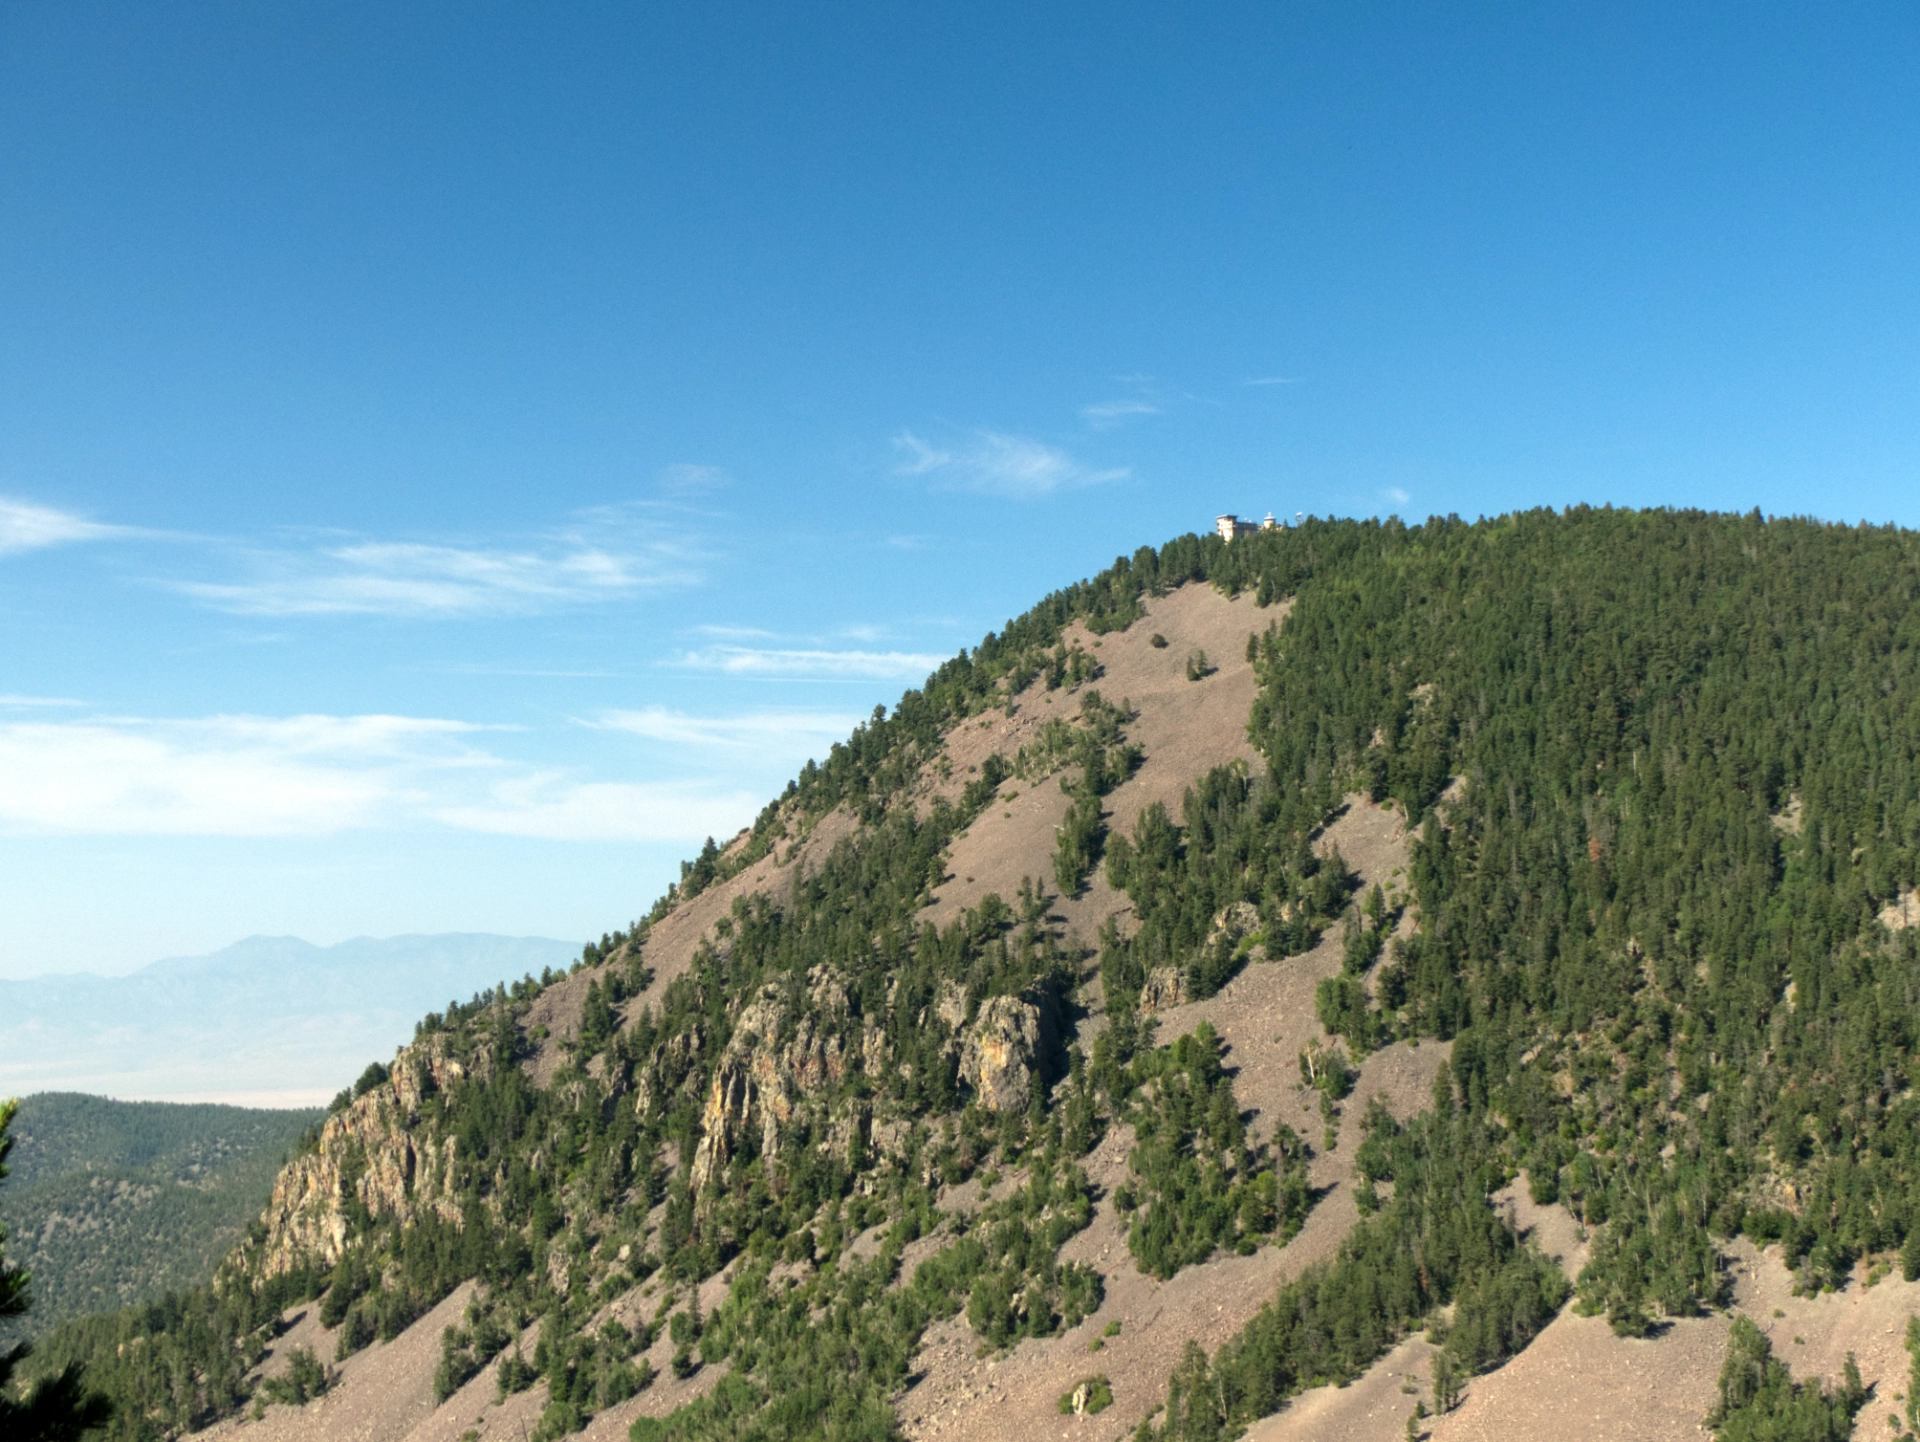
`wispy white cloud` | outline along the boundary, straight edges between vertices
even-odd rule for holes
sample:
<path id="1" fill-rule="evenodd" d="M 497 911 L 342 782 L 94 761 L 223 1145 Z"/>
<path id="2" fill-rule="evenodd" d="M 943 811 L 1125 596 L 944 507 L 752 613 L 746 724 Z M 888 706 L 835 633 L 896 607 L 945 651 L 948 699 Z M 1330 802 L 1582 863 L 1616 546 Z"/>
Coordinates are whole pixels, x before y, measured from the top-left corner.
<path id="1" fill-rule="evenodd" d="M 586 779 L 505 759 L 480 745 L 486 727 L 453 720 L 384 715 L 222 716 L 184 720 L 93 718 L 78 721 L 0 724 L 0 830 L 21 834 L 180 835 L 247 837 L 323 836 L 364 829 L 447 828 L 552 839 L 682 841 L 730 833 L 755 812 L 756 799 L 735 785 L 712 780 L 649 784 Z"/>
<path id="2" fill-rule="evenodd" d="M 620 675 L 616 671 L 605 669 L 560 669 L 477 663 L 457 663 L 434 668 L 445 674 L 476 676 L 542 679 L 610 679 Z"/>
<path id="3" fill-rule="evenodd" d="M 26 501 L 0 497 L 0 554 L 9 554 L 79 541 L 104 539 L 130 534 L 126 528 L 97 523 L 68 512 Z"/>
<path id="4" fill-rule="evenodd" d="M 777 633 L 762 628 L 719 624 L 701 624 L 691 628 L 694 633 L 730 640 L 763 639 L 773 639 Z"/>
<path id="5" fill-rule="evenodd" d="M 461 741 L 476 728 L 459 722 L 377 715 L 348 717 L 309 715 L 280 718 L 225 716 L 182 721 L 111 718 L 60 723 L 28 722 L 0 725 L 0 822 L 13 829 L 37 832 L 115 834 L 292 835 L 326 834 L 375 823 L 402 809 L 421 772 L 482 762 Z"/>
<path id="6" fill-rule="evenodd" d="M 237 614 L 276 616 L 367 614 L 415 617 L 451 617 L 520 614 L 618 599 L 645 589 L 690 583 L 698 577 L 688 548 L 668 537 L 623 538 L 607 545 L 575 534 L 519 549 L 390 542 L 366 542 L 300 551 L 284 549 L 246 553 L 250 577 L 234 582 L 183 581 L 173 588 L 217 608 Z"/>
<path id="7" fill-rule="evenodd" d="M 1247 379 L 1243 384 L 1248 386 L 1261 387 L 1293 385 L 1301 383 L 1300 378 L 1279 376 L 1268 376 Z"/>
<path id="8" fill-rule="evenodd" d="M 1083 407 L 1081 411 L 1082 418 L 1095 429 L 1109 429 L 1131 418 L 1160 414 L 1163 407 L 1148 400 L 1135 398 L 1099 402 Z"/>
<path id="9" fill-rule="evenodd" d="M 1384 493 L 1386 497 L 1398 505 L 1406 505 L 1412 498 L 1409 492 L 1399 486 L 1391 486 L 1386 488 Z"/>
<path id="10" fill-rule="evenodd" d="M 684 653 L 672 664 L 682 668 L 738 676 L 808 679 L 922 679 L 948 658 L 940 654 L 891 651 L 760 648 L 723 645 Z"/>
<path id="11" fill-rule="evenodd" d="M 46 709 L 77 708 L 85 704 L 76 698 L 49 697 L 15 694 L 0 694 L 0 708 L 11 709 Z"/>
<path id="12" fill-rule="evenodd" d="M 684 463 L 667 466 L 661 474 L 661 486 L 665 491 L 675 494 L 691 494 L 704 493 L 723 488 L 731 484 L 731 477 L 725 469 L 716 466 Z"/>
<path id="13" fill-rule="evenodd" d="M 952 465 L 958 460 L 954 452 L 935 447 L 910 431 L 903 431 L 894 438 L 893 445 L 906 456 L 898 468 L 898 474 L 913 476 L 930 474 Z"/>
<path id="14" fill-rule="evenodd" d="M 670 744 L 728 751 L 745 751 L 800 757 L 819 754 L 846 737 L 867 718 L 862 714 L 807 711 L 762 711 L 722 717 L 693 716 L 661 707 L 608 712 L 590 724 Z"/>
<path id="15" fill-rule="evenodd" d="M 463 830 L 550 840 L 692 840 L 707 836 L 730 836 L 754 817 L 761 801 L 743 789 L 719 792 L 701 784 L 576 782 L 556 773 L 500 781 L 484 801 L 441 807 L 433 815 L 444 824 Z"/>
<path id="16" fill-rule="evenodd" d="M 1066 489 L 1122 479 L 1130 473 L 1127 468 L 1095 468 L 1082 463 L 1065 450 L 1028 437 L 983 430 L 950 447 L 937 446 L 907 430 L 894 437 L 894 446 L 903 458 L 897 470 L 902 476 L 925 477 L 940 486 L 1029 499 Z"/>

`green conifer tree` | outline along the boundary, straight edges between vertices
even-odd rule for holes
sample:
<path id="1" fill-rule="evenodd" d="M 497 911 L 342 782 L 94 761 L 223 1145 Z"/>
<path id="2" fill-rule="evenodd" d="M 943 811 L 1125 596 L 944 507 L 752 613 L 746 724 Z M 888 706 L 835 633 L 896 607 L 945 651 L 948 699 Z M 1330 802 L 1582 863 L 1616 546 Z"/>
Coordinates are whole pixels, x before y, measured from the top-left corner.
<path id="1" fill-rule="evenodd" d="M 106 1399 L 88 1392 L 83 1384 L 81 1368 L 77 1362 L 23 1390 L 14 1384 L 14 1372 L 32 1348 L 24 1341 L 0 1352 L 0 1435 L 14 1442 L 67 1442 L 108 1421 L 112 1410 Z M 0 1317 L 22 1316 L 30 1307 L 29 1274 L 4 1259 L 5 1232 L 0 1230 Z M 7 1175 L 6 1159 L 14 1142 L 8 1133 L 18 1109 L 17 1099 L 0 1102 L 0 1180 Z"/>

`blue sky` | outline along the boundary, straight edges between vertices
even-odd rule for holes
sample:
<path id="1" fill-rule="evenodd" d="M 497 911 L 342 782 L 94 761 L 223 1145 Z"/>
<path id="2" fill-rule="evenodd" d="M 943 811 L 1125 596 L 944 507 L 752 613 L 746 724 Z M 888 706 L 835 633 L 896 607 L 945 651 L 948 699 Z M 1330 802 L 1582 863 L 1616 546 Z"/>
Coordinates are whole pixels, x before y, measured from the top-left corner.
<path id="1" fill-rule="evenodd" d="M 267 931 L 313 939 L 459 929 L 586 937 L 640 913 L 701 837 L 740 826 L 809 754 L 1044 592 L 1228 511 L 1422 515 L 1577 502 L 1692 505 L 1920 525 L 1920 17 L 1912 6 L 1177 6 L 103 5 L 25 2 L 0 9 L 0 874 L 0 974 L 117 969 Z"/>

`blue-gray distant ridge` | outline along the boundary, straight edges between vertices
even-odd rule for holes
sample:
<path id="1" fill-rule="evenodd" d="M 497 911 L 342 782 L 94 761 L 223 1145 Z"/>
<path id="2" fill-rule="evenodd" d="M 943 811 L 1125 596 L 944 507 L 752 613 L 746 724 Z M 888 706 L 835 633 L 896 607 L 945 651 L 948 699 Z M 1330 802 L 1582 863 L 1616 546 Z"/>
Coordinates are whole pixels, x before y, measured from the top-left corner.
<path id="1" fill-rule="evenodd" d="M 0 1095 L 66 1090 L 137 1099 L 230 1098 L 293 1106 L 348 1085 L 369 1060 L 387 1060 L 411 1035 L 420 1016 L 500 982 L 567 966 L 580 954 L 580 942 L 480 934 L 448 934 L 355 939 L 323 948 L 292 937 L 250 937 L 211 955 L 163 959 L 123 977 L 82 973 L 0 981 Z"/>

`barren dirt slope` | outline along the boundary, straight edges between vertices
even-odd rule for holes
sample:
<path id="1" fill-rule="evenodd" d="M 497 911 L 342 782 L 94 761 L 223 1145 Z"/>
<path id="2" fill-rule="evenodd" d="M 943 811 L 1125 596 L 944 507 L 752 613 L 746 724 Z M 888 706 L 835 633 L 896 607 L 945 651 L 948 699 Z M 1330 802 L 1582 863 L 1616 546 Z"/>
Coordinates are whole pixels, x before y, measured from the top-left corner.
<path id="1" fill-rule="evenodd" d="M 1211 1349 L 1231 1336 L 1290 1278 L 1333 1254 L 1357 1217 L 1349 1183 L 1350 1161 L 1359 1141 L 1359 1120 L 1375 1094 L 1403 1117 L 1428 1106 L 1434 1074 L 1447 1047 L 1392 1045 L 1366 1059 L 1354 1092 L 1343 1106 L 1338 1145 L 1313 1159 L 1312 1184 L 1325 1191 L 1298 1235 L 1284 1247 L 1267 1247 L 1250 1257 L 1222 1256 L 1162 1283 L 1136 1270 L 1110 1195 L 1125 1176 L 1130 1133 L 1116 1128 L 1087 1159 L 1087 1171 L 1101 1194 L 1092 1226 L 1062 1247 L 1062 1261 L 1083 1261 L 1103 1273 L 1107 1301 L 1082 1326 L 1058 1338 L 1026 1341 L 1001 1358 L 977 1358 L 977 1340 L 959 1319 L 931 1330 L 916 1365 L 921 1378 L 899 1401 L 903 1427 L 912 1438 L 1122 1437 L 1164 1398 L 1165 1382 L 1189 1338 Z M 1206 1020 L 1222 1035 L 1242 1106 L 1256 1113 L 1254 1132 L 1267 1137 L 1282 1119 L 1319 1147 L 1321 1127 L 1316 1095 L 1301 1086 L 1297 1058 L 1309 1040 L 1324 1038 L 1312 1005 L 1314 985 L 1340 969 L 1340 937 L 1330 934 L 1311 953 L 1251 964 L 1215 997 L 1163 1013 L 1157 1041 L 1168 1043 Z M 1368 885 L 1405 873 L 1406 838 L 1397 813 L 1355 796 L 1322 841 L 1339 847 Z M 1111 1378 L 1116 1403 L 1094 1419 L 1060 1415 L 1057 1399 L 1082 1378 L 1098 1373 Z M 1089 1344 L 1117 1319 L 1122 1331 L 1093 1354 Z"/>
<path id="2" fill-rule="evenodd" d="M 1358 1143 L 1358 1119 L 1375 1093 L 1403 1116 L 1425 1106 L 1444 1045 L 1392 1046 L 1368 1058 L 1342 1116 L 1339 1144 L 1313 1161 L 1313 1182 L 1326 1191 L 1293 1242 L 1246 1257 L 1224 1256 L 1161 1283 L 1135 1269 L 1111 1201 L 1111 1190 L 1124 1178 L 1130 1135 L 1117 1128 L 1087 1161 L 1102 1196 L 1092 1227 L 1068 1243 L 1062 1257 L 1090 1263 L 1104 1273 L 1108 1300 L 1094 1317 L 1064 1337 L 1028 1342 L 1002 1358 L 979 1359 L 973 1334 L 958 1320 L 932 1330 L 916 1366 L 919 1379 L 899 1401 L 903 1425 L 913 1437 L 993 1438 L 1013 1431 L 1078 1436 L 1121 1436 L 1162 1399 L 1167 1376 L 1189 1337 L 1212 1349 L 1238 1330 L 1283 1282 L 1333 1253 L 1356 1217 L 1348 1183 L 1349 1161 Z M 378 1344 L 348 1361 L 336 1392 L 304 1409 L 273 1408 L 264 1422 L 231 1428 L 267 1442 L 301 1442 L 348 1435 L 398 1442 L 455 1442 L 470 1431 L 481 1438 L 510 1438 L 531 1427 L 546 1402 L 544 1383 L 500 1404 L 491 1367 L 437 1409 L 430 1405 L 440 1330 L 458 1317 L 465 1289 L 391 1344 Z M 1322 1036 L 1313 1008 L 1313 987 L 1341 965 L 1337 935 L 1304 956 L 1252 963 L 1216 997 L 1162 1014 L 1159 1039 L 1165 1043 L 1208 1020 L 1226 1042 L 1238 1094 L 1264 1137 L 1283 1119 L 1319 1146 L 1320 1122 L 1315 1096 L 1300 1085 L 1297 1056 L 1308 1041 Z M 1355 796 L 1319 843 L 1338 846 L 1366 883 L 1394 883 L 1406 866 L 1405 837 L 1398 814 Z M 663 1414 L 713 1384 L 715 1368 L 682 1383 L 665 1376 L 669 1345 L 663 1337 L 648 1358 L 663 1375 L 651 1390 L 596 1419 L 586 1435 L 595 1442 L 621 1437 L 633 1416 Z M 1062 1418 L 1056 1399 L 1095 1371 L 1113 1378 L 1117 1404 L 1098 1419 Z M 607 1315 L 652 1316 L 660 1297 L 651 1285 L 614 1302 Z M 278 1350 L 302 1341 L 326 1360 L 331 1339 L 305 1320 Z M 1088 1346 L 1112 1319 L 1122 1322 L 1122 1332 L 1093 1355 Z M 702 1305 L 711 1311 L 724 1295 L 724 1275 L 703 1286 Z M 974 1189 L 956 1191 L 948 1205 L 978 1204 Z"/>
<path id="3" fill-rule="evenodd" d="M 1147 616 L 1124 631 L 1097 637 L 1077 623 L 1066 631 L 1067 643 L 1090 651 L 1104 671 L 1087 685 L 1114 703 L 1129 699 L 1139 714 L 1126 733 L 1146 751 L 1138 772 L 1106 799 L 1111 827 L 1127 831 L 1145 806 L 1159 800 L 1178 818 L 1182 793 L 1211 768 L 1234 761 L 1261 764 L 1245 733 L 1258 682 L 1245 654 L 1248 636 L 1284 619 L 1285 605 L 1260 609 L 1247 595 L 1231 600 L 1206 585 L 1190 584 L 1146 602 Z M 1068 804 L 1056 778 L 1033 785 L 1014 781 L 1001 788 L 1009 803 L 991 806 L 952 847 L 952 879 L 938 890 L 925 918 L 943 926 L 991 891 L 1011 900 L 1024 877 L 1051 878 L 1054 831 Z M 643 954 L 655 977 L 647 991 L 625 1005 L 629 1018 L 686 970 L 699 946 L 738 898 L 763 892 L 778 904 L 798 869 L 814 866 L 857 826 L 853 814 L 841 809 L 821 818 L 804 838 L 781 844 L 747 869 L 676 907 L 650 929 Z M 988 754 L 1014 755 L 1055 715 L 1077 718 L 1083 689 L 1049 692 L 1036 683 L 1015 701 L 1011 715 L 997 710 L 959 727 L 947 741 L 948 778 L 926 777 L 928 787 L 954 797 Z M 607 968 L 583 968 L 541 994 L 525 1018 L 525 1029 L 547 1028 L 528 1067 L 543 1086 L 565 1059 L 560 1044 L 577 1036 L 587 986 Z M 1083 896 L 1058 906 L 1078 933 L 1090 939 L 1108 914 L 1126 909 L 1126 900 L 1097 875 Z M 1199 682 L 1187 680 L 1187 660 L 1200 651 L 1216 669 Z M 745 833 L 730 841 L 728 851 L 745 844 Z M 1157 633 L 1167 645 L 1150 644 Z"/>
<path id="4" fill-rule="evenodd" d="M 1124 631 L 1096 637 L 1076 623 L 1066 636 L 1097 659 L 1103 673 L 1075 692 L 1031 687 L 1016 700 L 1011 716 L 997 710 L 960 726 L 948 739 L 946 751 L 952 774 L 947 789 L 954 795 L 991 753 L 1013 758 L 1055 714 L 1071 721 L 1079 716 L 1082 692 L 1090 686 L 1112 703 L 1130 702 L 1137 716 L 1126 728 L 1127 739 L 1144 748 L 1144 760 L 1133 776 L 1104 798 L 1108 824 L 1115 833 L 1130 832 L 1141 810 L 1158 800 L 1178 822 L 1182 793 L 1215 767 L 1239 761 L 1256 768 L 1263 764 L 1247 739 L 1247 725 L 1257 690 L 1255 668 L 1245 660 L 1247 637 L 1283 620 L 1285 606 L 1260 609 L 1248 595 L 1230 599 L 1206 585 L 1190 584 L 1146 601 L 1147 614 Z M 1045 883 L 1050 891 L 1055 833 L 1069 803 L 1056 777 L 1033 784 L 1013 779 L 1000 788 L 1006 803 L 991 805 L 952 846 L 951 879 L 938 889 L 925 917 L 943 926 L 992 891 L 1010 901 L 1027 875 Z M 1107 916 L 1129 906 L 1098 872 L 1084 895 L 1054 907 L 1083 938 L 1091 939 Z M 1201 650 L 1216 670 L 1198 682 L 1187 680 L 1188 658 Z M 1150 644 L 1155 634 L 1167 641 L 1163 648 Z"/>
<path id="5" fill-rule="evenodd" d="M 1716 1398 L 1730 1320 L 1727 1314 L 1677 1320 L 1646 1340 L 1616 1337 L 1603 1319 L 1578 1317 L 1569 1305 L 1517 1359 L 1469 1383 L 1459 1408 L 1424 1425 L 1431 1442 L 1679 1442 L 1704 1436 L 1703 1419 Z M 1856 1439 L 1892 1437 L 1887 1418 L 1908 1386 L 1909 1360 L 1903 1344 L 1907 1317 L 1920 1314 L 1920 1285 L 1889 1276 L 1868 1287 L 1864 1264 L 1844 1292 L 1797 1297 L 1777 1247 L 1762 1251 L 1743 1241 L 1733 1247 L 1734 1308 L 1754 1318 L 1797 1378 L 1837 1381 L 1851 1352 L 1872 1395 L 1855 1422 Z M 1249 1442 L 1400 1442 L 1415 1400 L 1431 1401 L 1430 1361 L 1435 1349 L 1413 1338 L 1348 1388 L 1318 1388 L 1248 1431 Z M 1519 1183 L 1505 1192 L 1517 1225 L 1573 1278 L 1588 1251 L 1574 1218 L 1561 1206 L 1534 1207 Z"/>
<path id="6" fill-rule="evenodd" d="M 254 1442 L 402 1442 L 415 1424 L 435 1410 L 431 1381 L 439 1359 L 441 1332 L 459 1320 L 474 1289 L 470 1283 L 462 1285 L 392 1342 L 367 1347 L 338 1364 L 339 1380 L 325 1395 L 301 1408 L 271 1404 L 259 1421 L 244 1417 L 227 1420 L 200 1435 L 211 1437 L 243 1436 Z M 285 1370 L 287 1353 L 302 1346 L 323 1363 L 333 1363 L 336 1333 L 319 1327 L 316 1303 L 289 1313 L 295 1324 L 276 1341 L 262 1370 L 271 1376 Z"/>
<path id="7" fill-rule="evenodd" d="M 728 880 L 718 883 L 676 907 L 649 929 L 642 954 L 654 977 L 646 990 L 623 1004 L 623 1018 L 629 1023 L 637 1019 L 642 1008 L 687 970 L 701 943 L 712 938 L 714 923 L 729 914 L 735 899 L 763 892 L 777 903 L 789 890 L 795 870 L 813 866 L 856 827 L 856 818 L 843 809 L 821 817 L 805 837 L 784 843 Z M 585 967 L 543 991 L 529 1009 L 522 1026 L 530 1034 L 539 1026 L 548 1029 L 526 1065 L 538 1083 L 545 1087 L 566 1058 L 561 1043 L 577 1038 L 588 985 L 602 978 L 612 967 L 624 965 L 624 955 L 599 966 Z M 728 843 L 727 853 L 746 844 L 745 831 Z"/>
<path id="8" fill-rule="evenodd" d="M 502 1399 L 498 1387 L 499 1358 L 440 1405 L 433 1404 L 432 1384 L 444 1328 L 458 1324 L 474 1288 L 466 1284 L 390 1343 L 375 1343 L 339 1364 L 337 1382 L 323 1397 L 302 1407 L 269 1406 L 262 1418 L 236 1417 L 209 1431 L 208 1436 L 231 1436 L 238 1442 L 461 1442 L 462 1438 L 520 1442 L 534 1429 L 549 1400 L 544 1379 L 525 1391 Z M 597 1416 L 582 1435 L 589 1442 L 618 1442 L 636 1416 L 661 1416 L 710 1390 L 724 1369 L 708 1366 L 685 1380 L 673 1378 L 667 1364 L 674 1347 L 664 1330 L 645 1357 L 656 1373 L 656 1382 L 640 1395 Z M 320 1327 L 315 1303 L 288 1312 L 289 1328 L 273 1345 L 259 1372 L 269 1376 L 284 1372 L 291 1349 L 303 1346 L 324 1363 L 333 1362 L 337 1331 Z M 630 1326 L 658 1317 L 665 1294 L 657 1282 L 635 1288 L 597 1313 L 594 1326 L 618 1317 Z M 700 1306 L 709 1312 L 721 1303 L 731 1279 L 731 1268 L 701 1285 Z M 519 1341 L 521 1355 L 531 1355 L 539 1330 L 530 1326 Z M 676 1293 L 670 1312 L 685 1309 L 686 1296 Z"/>

